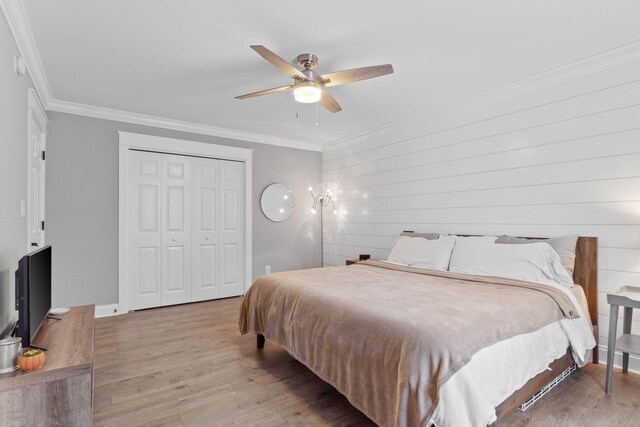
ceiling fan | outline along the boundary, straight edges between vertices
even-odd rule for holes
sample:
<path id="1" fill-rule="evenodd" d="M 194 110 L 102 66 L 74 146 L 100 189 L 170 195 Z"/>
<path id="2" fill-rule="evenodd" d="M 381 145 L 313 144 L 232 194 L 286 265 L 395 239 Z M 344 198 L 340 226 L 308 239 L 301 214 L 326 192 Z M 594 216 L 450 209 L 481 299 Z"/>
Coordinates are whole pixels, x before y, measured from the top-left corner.
<path id="1" fill-rule="evenodd" d="M 302 103 L 318 103 L 331 112 L 335 113 L 342 110 L 339 104 L 326 88 L 345 84 L 390 74 L 394 72 L 391 64 L 364 67 L 330 73 L 321 75 L 313 70 L 318 64 L 318 56 L 311 54 L 301 54 L 296 59 L 297 64 L 304 69 L 300 70 L 262 45 L 251 45 L 252 49 L 277 68 L 294 79 L 294 83 L 291 85 L 274 88 L 237 96 L 236 99 L 243 99 L 270 94 L 293 90 L 295 100 Z"/>

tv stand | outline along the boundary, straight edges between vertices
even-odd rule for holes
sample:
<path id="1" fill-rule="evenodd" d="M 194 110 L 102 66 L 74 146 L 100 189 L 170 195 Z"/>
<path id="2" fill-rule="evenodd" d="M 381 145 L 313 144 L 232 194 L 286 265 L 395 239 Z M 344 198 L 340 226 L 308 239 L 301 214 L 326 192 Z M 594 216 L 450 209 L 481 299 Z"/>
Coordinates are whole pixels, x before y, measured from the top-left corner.
<path id="1" fill-rule="evenodd" d="M 45 364 L 38 370 L 26 373 L 17 371 L 0 375 L 0 426 L 30 425 L 88 426 L 92 424 L 94 347 L 94 327 L 95 307 L 92 305 L 74 307 L 57 321 L 46 317 L 32 341 L 34 347 L 47 348 Z"/>

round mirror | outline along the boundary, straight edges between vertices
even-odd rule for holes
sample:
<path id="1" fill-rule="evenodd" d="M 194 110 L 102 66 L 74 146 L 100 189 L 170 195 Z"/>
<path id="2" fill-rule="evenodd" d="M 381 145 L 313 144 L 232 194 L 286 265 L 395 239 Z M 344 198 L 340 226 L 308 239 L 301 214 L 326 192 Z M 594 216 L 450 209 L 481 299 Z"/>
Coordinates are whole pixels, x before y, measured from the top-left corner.
<path id="1" fill-rule="evenodd" d="M 284 221 L 290 217 L 293 211 L 294 205 L 294 200 L 292 192 L 288 187 L 283 184 L 277 183 L 268 186 L 263 192 L 261 198 L 261 207 L 265 216 L 272 221 L 276 222 L 280 222 Z"/>

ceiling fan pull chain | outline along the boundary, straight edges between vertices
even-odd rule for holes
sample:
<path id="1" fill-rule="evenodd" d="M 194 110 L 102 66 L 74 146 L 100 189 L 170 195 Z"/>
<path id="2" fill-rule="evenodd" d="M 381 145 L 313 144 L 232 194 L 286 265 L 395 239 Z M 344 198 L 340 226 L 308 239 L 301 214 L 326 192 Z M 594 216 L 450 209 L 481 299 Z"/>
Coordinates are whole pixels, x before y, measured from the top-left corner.
<path id="1" fill-rule="evenodd" d="M 316 118 L 315 127 L 317 130 L 319 126 L 318 109 L 318 103 L 316 103 L 315 106 Z"/>

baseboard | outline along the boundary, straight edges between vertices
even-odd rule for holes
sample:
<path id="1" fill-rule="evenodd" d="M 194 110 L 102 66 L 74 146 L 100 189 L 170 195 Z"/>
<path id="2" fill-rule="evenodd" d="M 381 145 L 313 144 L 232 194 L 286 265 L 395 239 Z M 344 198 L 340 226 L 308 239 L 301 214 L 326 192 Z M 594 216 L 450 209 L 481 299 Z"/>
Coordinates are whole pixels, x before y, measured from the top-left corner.
<path id="1" fill-rule="evenodd" d="M 640 375 L 640 356 L 630 354 L 629 363 L 629 371 Z M 607 346 L 599 346 L 599 363 L 605 365 L 606 365 L 607 361 Z M 614 368 L 622 369 L 622 353 L 617 350 L 614 359 Z"/>
<path id="2" fill-rule="evenodd" d="M 97 305 L 95 308 L 95 318 L 107 317 L 121 314 L 119 310 L 119 304 L 108 304 L 106 305 Z"/>

